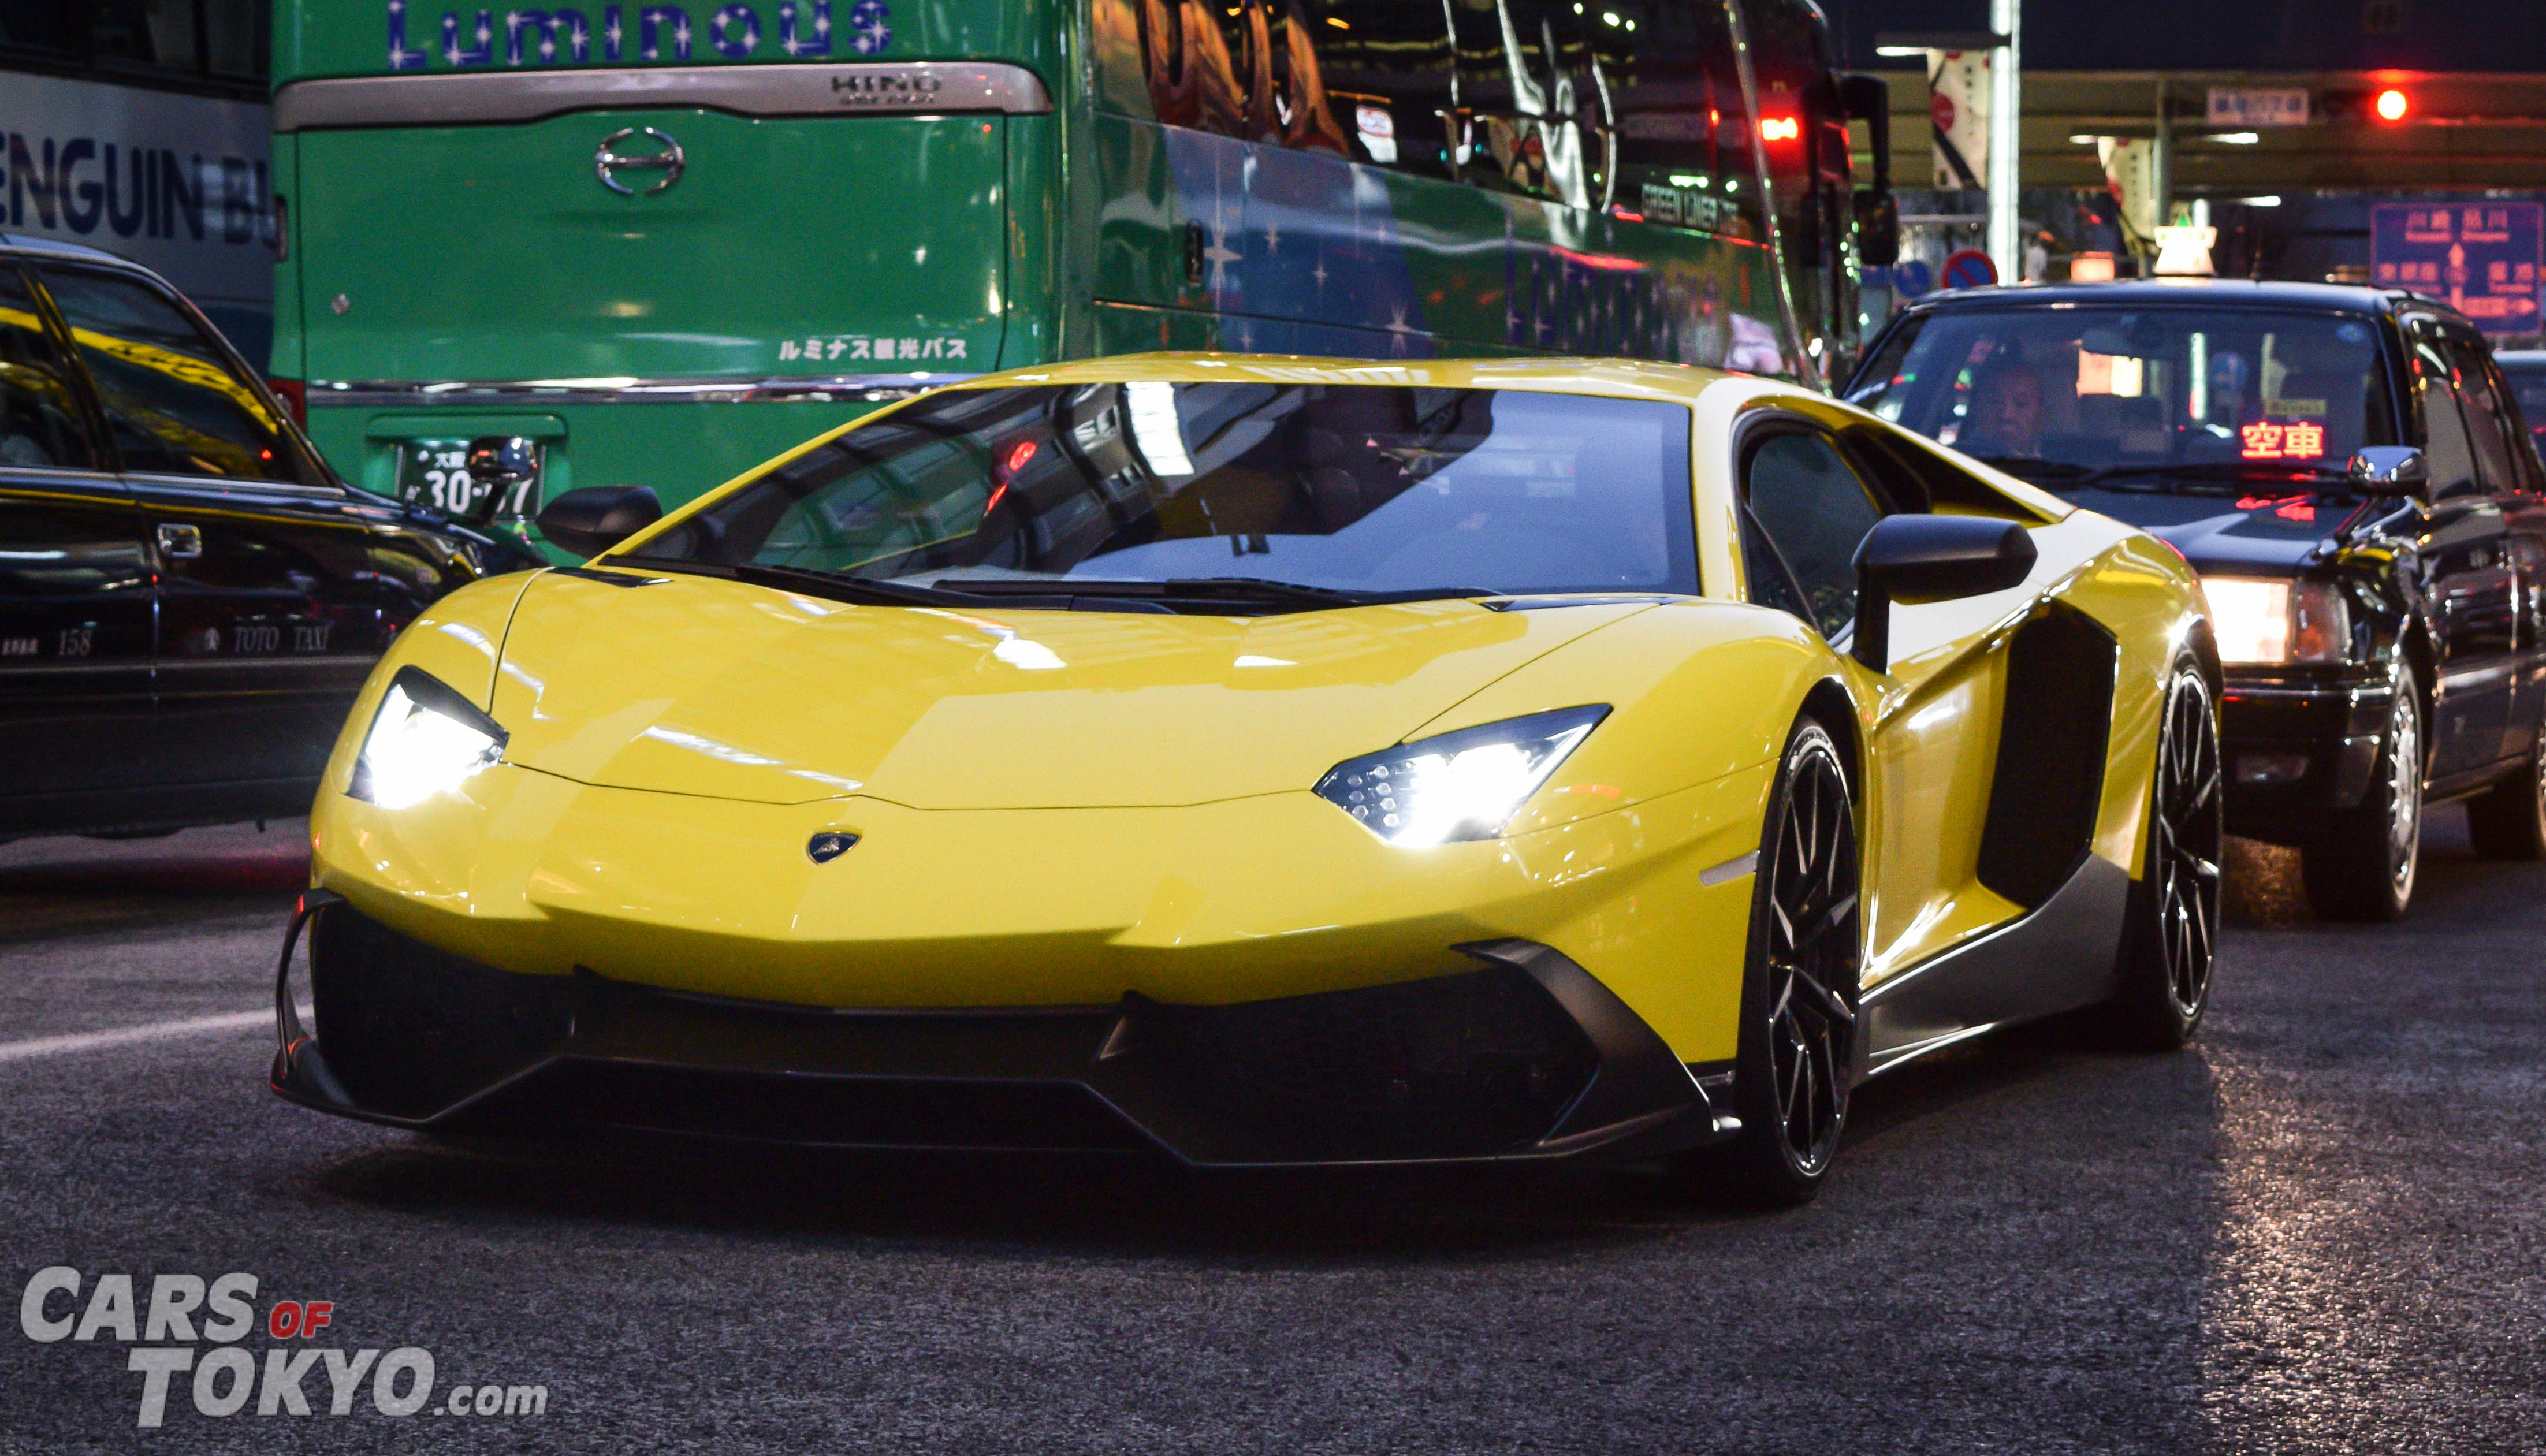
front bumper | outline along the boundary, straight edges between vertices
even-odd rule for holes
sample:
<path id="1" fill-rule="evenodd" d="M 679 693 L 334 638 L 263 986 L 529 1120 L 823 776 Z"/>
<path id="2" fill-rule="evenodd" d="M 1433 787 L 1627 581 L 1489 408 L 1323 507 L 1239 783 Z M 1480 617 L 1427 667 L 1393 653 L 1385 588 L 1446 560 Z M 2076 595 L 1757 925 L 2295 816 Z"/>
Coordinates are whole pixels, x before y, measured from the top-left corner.
<path id="1" fill-rule="evenodd" d="M 270 1079 L 275 1093 L 307 1107 L 385 1125 L 419 1129 L 602 1127 L 824 1147 L 1161 1152 L 1191 1165 L 1277 1165 L 1655 1156 L 1736 1133 L 1730 1069 L 1684 1067 L 1655 1033 L 1579 966 L 1544 946 L 1511 939 L 1457 947 L 1480 969 L 1381 986 L 1213 1006 L 1167 1004 L 1132 993 L 1116 1005 L 1006 1009 L 834 1010 L 670 991 L 598 977 L 506 973 L 393 932 L 326 892 L 310 892 L 293 925 L 310 924 L 310 985 L 320 1039 L 300 1027 L 290 984 L 291 936 L 276 986 L 282 1039 Z"/>
<path id="2" fill-rule="evenodd" d="M 2227 780 L 2226 826 L 2229 833 L 2290 845 L 2328 827 L 2336 814 L 2360 804 L 2384 744 L 2391 714 L 2392 687 L 2386 678 L 2353 682 L 2330 682 L 2231 672 L 2225 683 L 2222 706 L 2223 771 Z"/>

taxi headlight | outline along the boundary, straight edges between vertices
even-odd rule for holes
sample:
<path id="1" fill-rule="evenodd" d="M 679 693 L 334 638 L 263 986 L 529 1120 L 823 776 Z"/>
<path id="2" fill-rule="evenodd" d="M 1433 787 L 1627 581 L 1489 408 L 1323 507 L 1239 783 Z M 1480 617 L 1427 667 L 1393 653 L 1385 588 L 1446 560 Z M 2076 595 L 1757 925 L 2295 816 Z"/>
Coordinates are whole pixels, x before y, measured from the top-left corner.
<path id="1" fill-rule="evenodd" d="M 509 737 L 499 725 L 455 690 L 414 666 L 400 668 L 377 709 L 346 792 L 388 811 L 405 808 L 450 790 L 499 760 Z"/>
<path id="2" fill-rule="evenodd" d="M 2337 584 L 2329 581 L 2216 577 L 2203 577 L 2202 585 L 2211 606 L 2221 658 L 2226 663 L 2282 665 L 2297 662 L 2340 662 L 2346 659 L 2350 636 L 2347 607 Z"/>
<path id="3" fill-rule="evenodd" d="M 1558 710 L 1490 724 L 1411 742 L 1338 764 L 1318 782 L 1315 791 L 1391 844 L 1413 847 L 1496 837 L 1517 811 L 1611 709 L 1606 704 Z"/>

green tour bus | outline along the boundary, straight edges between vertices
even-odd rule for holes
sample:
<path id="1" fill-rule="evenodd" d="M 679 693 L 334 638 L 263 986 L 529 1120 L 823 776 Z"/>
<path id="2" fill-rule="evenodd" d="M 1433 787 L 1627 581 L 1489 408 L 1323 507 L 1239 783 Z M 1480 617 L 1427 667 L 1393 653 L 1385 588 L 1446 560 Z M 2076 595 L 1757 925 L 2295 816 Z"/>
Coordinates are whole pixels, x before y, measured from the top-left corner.
<path id="1" fill-rule="evenodd" d="M 515 521 L 574 485 L 644 484 L 677 503 L 881 402 L 969 375 L 1076 357 L 1167 348 L 1389 359 L 1537 353 L 1637 356 L 1819 381 L 1843 375 L 1858 343 L 1856 273 L 1894 248 L 1881 82 L 1835 72 L 1825 24 L 1810 0 L 782 0 L 496 9 L 392 0 L 276 0 L 273 166 L 283 226 L 272 370 L 337 470 L 363 487 Z M 1860 189 L 1850 173 L 1849 118 L 1872 125 L 1878 174 Z"/>

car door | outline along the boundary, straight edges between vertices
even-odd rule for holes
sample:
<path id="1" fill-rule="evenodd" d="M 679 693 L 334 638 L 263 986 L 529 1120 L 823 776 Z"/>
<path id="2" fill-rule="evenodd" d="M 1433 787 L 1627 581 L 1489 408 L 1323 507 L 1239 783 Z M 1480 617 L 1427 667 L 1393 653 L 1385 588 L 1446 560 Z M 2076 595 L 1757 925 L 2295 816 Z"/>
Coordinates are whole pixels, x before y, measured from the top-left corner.
<path id="1" fill-rule="evenodd" d="M 152 568 L 142 517 L 121 483 L 105 470 L 74 376 L 27 279 L 13 266 L 0 262 L 0 834 L 94 828 L 135 819 L 148 790 L 153 637 Z"/>
<path id="2" fill-rule="evenodd" d="M 161 573 L 154 760 L 163 783 L 226 791 L 234 814 L 284 812 L 301 780 L 315 780 L 337 729 L 385 636 L 378 556 L 348 497 L 282 423 L 270 396 L 193 310 L 147 278 L 115 270 L 46 263 L 40 274 L 93 391 L 126 486 L 149 531 Z"/>
<path id="3" fill-rule="evenodd" d="M 2433 684 L 2434 721 L 2429 724 L 2430 773 L 2434 780 L 2481 768 L 2500 758 L 2508 728 L 2513 670 L 2513 575 L 2505 518 L 2498 498 L 2507 468 L 2497 439 L 2490 455 L 2483 448 L 2462 396 L 2466 382 L 2462 349 L 2439 319 L 2419 316 L 2409 321 L 2415 405 L 2431 479 L 2419 573 L 2431 612 L 2437 681 Z"/>
<path id="4" fill-rule="evenodd" d="M 2498 645 L 2507 666 L 2505 716 L 2498 758 L 2521 758 L 2531 752 L 2546 707 L 2539 698 L 2539 671 L 2546 662 L 2537 631 L 2534 602 L 2541 555 L 2539 533 L 2546 523 L 2539 492 L 2546 475 L 2529 444 L 2517 403 L 2481 337 L 2470 330 L 2451 329 L 2448 338 L 2462 404 L 2481 477 L 2505 526 L 2500 627 L 2487 633 L 2488 645 Z"/>
<path id="5" fill-rule="evenodd" d="M 1947 609 L 1902 608 L 1895 610 L 1890 680 L 1909 691 L 1886 695 L 1866 759 L 1879 809 L 1866 828 L 1870 985 L 2015 911 L 1996 896 L 1975 895 L 1980 830 L 1993 779 L 1994 736 L 1986 728 L 1997 706 L 1996 655 L 1960 653 L 1951 630 L 1938 634 Z M 1744 551 L 1754 602 L 1786 609 L 1810 623 L 1842 654 L 1852 649 L 1857 604 L 1854 552 L 1882 516 L 1902 507 L 1924 508 L 1911 481 L 1877 483 L 1879 464 L 1815 424 L 1787 417 L 1758 423 L 1741 438 Z"/>

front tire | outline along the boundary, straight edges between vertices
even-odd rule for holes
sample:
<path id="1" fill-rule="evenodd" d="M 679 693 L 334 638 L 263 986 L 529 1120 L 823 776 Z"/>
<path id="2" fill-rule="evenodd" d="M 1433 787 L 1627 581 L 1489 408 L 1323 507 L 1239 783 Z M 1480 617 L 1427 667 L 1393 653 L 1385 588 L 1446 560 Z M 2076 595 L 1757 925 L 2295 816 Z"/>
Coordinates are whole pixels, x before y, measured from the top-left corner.
<path id="1" fill-rule="evenodd" d="M 2308 899 L 2318 916 L 2333 921 L 2383 922 L 2401 918 L 2410 903 L 2419 865 L 2422 814 L 2423 732 L 2419 676 L 2410 664 L 2400 663 L 2395 674 L 2389 730 L 2370 788 L 2359 807 L 2339 813 L 2330 826 L 2301 846 L 2302 875 Z"/>
<path id="2" fill-rule="evenodd" d="M 2221 857 L 2224 800 L 2217 723 L 2210 687 L 2190 657 L 2177 662 L 2165 691 L 2151 801 L 2144 875 L 2132 888 L 2120 958 L 2121 985 L 2111 1004 L 2120 1044 L 2141 1050 L 2171 1051 L 2187 1044 L 2204 1016 L 2210 992 L 2221 908 Z"/>
<path id="3" fill-rule="evenodd" d="M 2546 860 L 2546 732 L 2540 732 L 2522 772 L 2468 802 L 2468 821 L 2472 846 L 2485 858 L 2524 861 Z"/>
<path id="4" fill-rule="evenodd" d="M 1861 866 L 1846 766 L 1829 732 L 1807 716 L 1791 731 L 1763 828 L 1742 992 L 1734 1101 L 1743 1129 L 1713 1164 L 1737 1196 L 1753 1203 L 1792 1207 L 1814 1198 L 1825 1179 L 1843 1131 L 1856 1060 L 1863 955 L 1859 890 Z"/>

